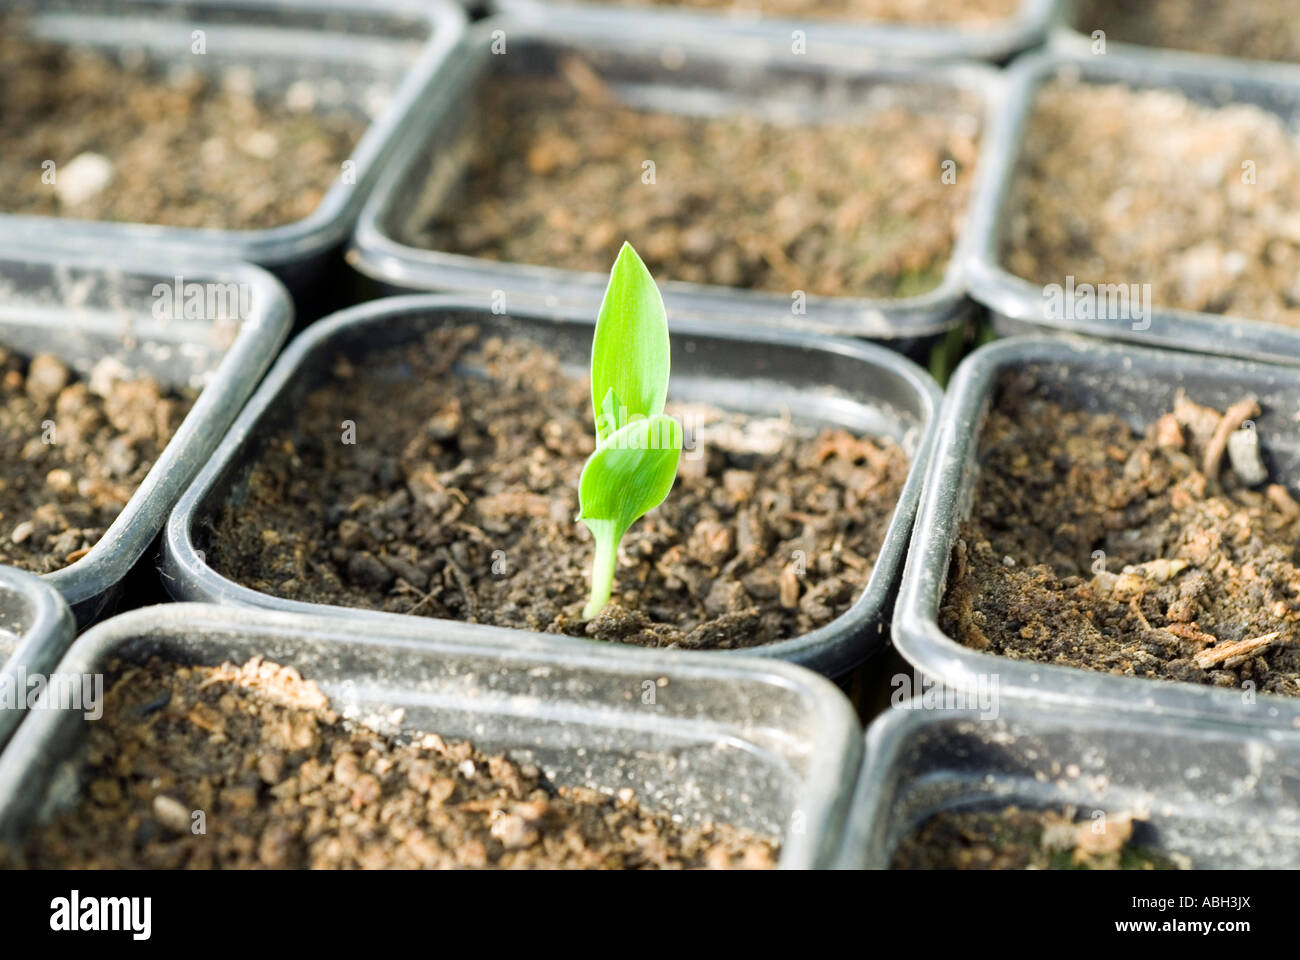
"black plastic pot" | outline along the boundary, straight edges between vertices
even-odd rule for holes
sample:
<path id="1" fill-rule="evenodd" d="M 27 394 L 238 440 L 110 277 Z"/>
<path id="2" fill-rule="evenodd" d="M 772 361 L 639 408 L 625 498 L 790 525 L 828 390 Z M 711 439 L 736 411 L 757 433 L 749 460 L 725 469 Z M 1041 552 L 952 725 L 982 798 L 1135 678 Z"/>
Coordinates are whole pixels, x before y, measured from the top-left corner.
<path id="1" fill-rule="evenodd" d="M 127 375 L 148 375 L 166 386 L 202 388 L 196 402 L 122 512 L 88 554 L 66 567 L 41 577 L 64 597 L 83 626 L 99 618 L 115 600 L 123 580 L 156 537 L 183 490 L 207 460 L 287 335 L 293 311 L 283 287 L 266 272 L 248 265 L 225 266 L 160 255 L 127 260 L 104 256 L 82 258 L 60 253 L 0 248 L 0 345 L 23 355 L 50 352 L 83 377 L 107 357 L 119 362 Z M 173 296 L 178 278 L 183 284 L 208 284 L 203 290 L 233 291 L 238 300 L 220 299 L 218 316 L 184 319 L 185 295 Z M 168 303 L 183 314 L 169 313 Z"/>
<path id="2" fill-rule="evenodd" d="M 431 732 L 539 765 L 554 784 L 585 786 L 610 792 L 629 786 L 647 808 L 667 811 L 687 822 L 727 822 L 782 839 L 781 867 L 801 869 L 827 865 L 837 850 L 848 793 L 861 753 L 859 727 L 848 703 L 827 681 L 790 665 L 750 659 L 719 660 L 640 650 L 613 657 L 608 649 L 561 650 L 508 631 L 395 617 L 362 631 L 346 619 L 169 603 L 109 619 L 80 638 L 58 666 L 63 675 L 103 674 L 114 657 L 137 664 L 155 655 L 192 664 L 242 663 L 255 655 L 292 667 L 321 686 L 339 713 L 389 732 Z M 13 843 L 27 835 L 34 823 L 77 797 L 79 760 L 90 725 L 78 711 L 36 711 L 0 757 L 0 842 Z M 647 679 L 656 685 L 652 703 L 644 696 Z"/>
<path id="3" fill-rule="evenodd" d="M 474 25 L 446 63 L 430 96 L 430 123 L 422 139 L 405 142 L 362 212 L 347 256 L 350 264 L 391 291 L 462 291 L 485 307 L 504 294 L 510 304 L 529 301 L 548 306 L 599 303 L 607 278 L 599 273 L 499 261 L 414 247 L 402 241 L 406 220 L 434 212 L 422 194 L 432 177 L 453 187 L 468 158 L 466 148 L 476 134 L 475 94 L 486 78 L 500 72 L 553 75 L 560 57 L 579 52 L 620 96 L 641 107 L 688 112 L 705 99 L 723 112 L 785 104 L 783 115 L 801 117 L 847 116 L 873 100 L 908 101 L 929 110 L 946 106 L 986 130 L 1001 99 L 1000 75 L 980 64 L 903 64 L 851 59 L 828 63 L 797 56 L 778 61 L 741 43 L 687 47 L 629 26 L 543 26 L 535 22 L 496 18 Z M 792 313 L 791 295 L 664 279 L 662 291 L 670 316 L 729 323 L 739 329 L 768 328 L 860 337 L 882 342 L 912 357 L 925 357 L 935 343 L 972 313 L 961 278 L 972 234 L 961 231 L 940 285 L 921 295 L 897 298 L 807 296 L 805 314 Z M 498 37 L 505 37 L 506 55 L 492 54 Z M 973 109 L 954 104 L 959 97 L 972 98 Z"/>
<path id="4" fill-rule="evenodd" d="M 1163 347 L 1272 362 L 1300 363 L 1300 329 L 1261 320 L 1147 305 L 1147 315 L 1139 318 L 1104 315 L 1090 318 L 1071 316 L 1072 311 L 1050 308 L 1043 286 L 1012 274 L 1002 265 L 1001 244 L 1005 233 L 1008 200 L 1014 185 L 1020 154 L 1038 90 L 1057 76 L 1070 74 L 1092 82 L 1125 84 L 1135 89 L 1174 89 L 1195 101 L 1216 107 L 1235 102 L 1249 103 L 1281 116 L 1292 128 L 1300 121 L 1300 67 L 1275 67 L 1245 61 L 1185 54 L 1161 54 L 1136 47 L 1124 47 L 1097 57 L 1067 44 L 1071 52 L 1023 56 L 1008 70 L 1006 103 L 987 139 L 991 156 L 972 198 L 971 226 L 975 239 L 966 277 L 970 295 L 988 308 L 997 333 L 1069 332 Z M 1143 278 L 1119 276 L 1109 278 L 1116 286 L 1139 282 Z M 1109 314 L 1112 301 L 1101 298 L 1095 313 Z M 1127 297 L 1116 305 L 1122 313 L 1130 302 Z M 1059 277 L 1056 284 L 1064 288 L 1068 278 Z"/>
<path id="5" fill-rule="evenodd" d="M 59 594 L 52 588 L 31 574 L 9 567 L 0 567 L 0 687 L 13 697 L 12 708 L 0 706 L 0 748 L 1 750 L 25 715 L 26 699 L 31 689 L 24 678 L 34 675 L 47 675 L 75 637 L 75 621 Z"/>
<path id="6" fill-rule="evenodd" d="M 814 632 L 743 653 L 790 660 L 834 677 L 845 673 L 884 646 L 889 606 L 911 523 L 939 394 L 931 378 L 907 359 L 874 345 L 763 331 L 743 335 L 728 328 L 671 320 L 673 355 L 669 400 L 699 400 L 729 409 L 767 415 L 787 412 L 796 419 L 844 426 L 896 439 L 914 462 L 868 583 L 854 606 L 837 620 Z M 227 503 L 238 503 L 244 495 L 242 482 L 270 432 L 291 425 L 306 394 L 322 383 L 340 353 L 356 361 L 388 346 L 413 342 L 435 327 L 474 324 L 483 334 L 527 339 L 558 353 L 578 375 L 588 370 L 594 312 L 525 310 L 499 316 L 457 297 L 422 295 L 376 301 L 346 310 L 310 327 L 287 348 L 214 457 L 180 501 L 167 526 L 163 577 L 168 592 L 178 600 L 204 600 L 306 613 L 324 611 L 383 623 L 406 616 L 305 603 L 268 596 L 232 582 L 208 566 L 203 555 L 213 516 Z M 588 650 L 591 641 L 555 635 L 508 631 L 565 650 Z M 730 651 L 698 655 L 730 656 Z"/>
<path id="7" fill-rule="evenodd" d="M 259 94 L 281 97 L 299 79 L 327 80 L 338 86 L 341 101 L 360 111 L 380 92 L 387 100 L 351 154 L 351 179 L 340 175 L 311 216 L 294 223 L 268 229 L 246 230 L 197 229 L 0 214 L 0 235 L 13 242 L 47 244 L 88 253 L 133 248 L 254 262 L 274 271 L 298 297 L 311 300 L 350 231 L 363 202 L 405 130 L 422 122 L 421 103 L 441 63 L 464 29 L 465 13 L 447 0 L 195 0 L 179 3 L 151 0 L 0 0 L 0 9 L 25 10 L 29 32 L 40 38 L 116 52 L 139 51 L 161 66 L 179 66 L 225 75 L 237 70 L 248 76 Z M 204 31 L 205 55 L 195 57 L 190 44 L 195 30 Z"/>
<path id="8" fill-rule="evenodd" d="M 1296 787 L 1300 779 L 1300 738 L 1278 731 L 1244 731 L 1230 726 L 1168 718 L 1063 709 L 1050 703 L 1001 697 L 995 717 L 973 711 L 923 709 L 915 700 L 892 709 L 873 722 L 866 737 L 866 756 L 850 812 L 838 866 L 846 868 L 887 868 L 900 842 L 929 817 L 942 811 L 1058 808 L 1071 804 L 1083 820 L 1129 814 L 1146 816 L 1135 828 L 1134 843 L 1187 860 L 1193 869 L 1272 869 L 1300 867 L 1300 809 Z"/>
<path id="9" fill-rule="evenodd" d="M 947 393 L 893 622 L 893 643 L 916 669 L 958 691 L 995 684 L 1003 694 L 1028 696 L 1053 705 L 1115 715 L 1150 714 L 1161 717 L 1208 718 L 1262 728 L 1300 729 L 1300 699 L 1196 684 L 1126 676 L 1003 657 L 965 647 L 942 631 L 937 618 L 961 521 L 969 516 L 979 472 L 978 439 L 1002 373 L 1032 369 L 1051 395 L 1070 407 L 1118 415 L 1140 430 L 1171 409 L 1179 389 L 1185 389 L 1196 402 L 1223 409 L 1248 394 L 1257 398 L 1264 413 L 1254 420 L 1265 462 L 1274 481 L 1291 485 L 1300 474 L 1300 372 L 1287 367 L 1092 342 L 1076 338 L 1010 338 L 981 348 L 960 364 Z"/>

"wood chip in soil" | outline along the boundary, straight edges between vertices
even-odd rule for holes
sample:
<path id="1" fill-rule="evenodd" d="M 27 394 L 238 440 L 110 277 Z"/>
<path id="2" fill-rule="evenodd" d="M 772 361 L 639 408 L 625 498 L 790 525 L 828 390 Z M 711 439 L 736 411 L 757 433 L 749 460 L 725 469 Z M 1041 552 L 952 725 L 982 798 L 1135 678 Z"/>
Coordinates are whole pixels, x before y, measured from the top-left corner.
<path id="1" fill-rule="evenodd" d="M 339 356 L 326 383 L 308 396 L 291 426 L 267 438 L 238 499 L 225 505 L 203 536 L 210 565 L 245 586 L 285 598 L 567 634 L 652 647 L 733 648 L 762 645 L 806 633 L 843 615 L 866 585 L 908 472 L 908 459 L 893 440 L 855 436 L 841 429 L 801 427 L 782 418 L 749 418 L 709 408 L 668 408 L 695 424 L 696 449 L 684 452 L 676 483 L 665 502 L 633 526 L 622 542 L 613 602 L 593 621 L 582 620 L 592 558 L 591 538 L 576 518 L 578 477 L 594 443 L 588 380 L 564 372 L 556 355 L 525 339 L 480 338 L 475 328 L 443 328 L 410 346 L 378 351 L 358 366 Z M 348 422 L 355 428 L 355 443 L 341 442 Z"/>
<path id="2" fill-rule="evenodd" d="M 766 868 L 774 866 L 779 852 L 773 841 L 724 824 L 681 825 L 665 814 L 643 810 L 629 789 L 607 794 L 594 789 L 551 785 L 537 768 L 426 732 L 396 738 L 341 720 L 317 685 L 290 668 L 256 658 L 242 665 L 184 666 L 156 659 L 143 666 L 114 663 L 102 719 L 91 727 L 86 784 L 79 803 L 33 831 L 21 849 L 0 850 L 0 866 L 51 869 L 295 869 L 574 868 L 595 869 Z"/>

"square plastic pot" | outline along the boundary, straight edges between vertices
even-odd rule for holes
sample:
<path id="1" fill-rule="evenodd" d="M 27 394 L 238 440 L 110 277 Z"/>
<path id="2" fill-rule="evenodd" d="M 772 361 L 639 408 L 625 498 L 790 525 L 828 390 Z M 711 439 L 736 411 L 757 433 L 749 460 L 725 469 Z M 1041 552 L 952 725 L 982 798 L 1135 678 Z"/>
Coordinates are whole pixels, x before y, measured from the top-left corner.
<path id="1" fill-rule="evenodd" d="M 647 809 L 663 810 L 687 823 L 726 822 L 781 839 L 780 867 L 809 868 L 828 865 L 838 849 L 845 806 L 861 752 L 860 730 L 847 700 L 826 680 L 787 664 L 742 658 L 720 661 L 646 650 L 616 657 L 595 647 L 566 651 L 463 625 L 395 619 L 362 632 L 346 620 L 190 604 L 143 608 L 107 621 L 80 637 L 58 666 L 65 675 L 104 674 L 111 659 L 140 664 L 155 656 L 190 664 L 242 663 L 255 655 L 289 666 L 320 685 L 338 713 L 390 733 L 430 732 L 538 765 L 555 785 L 585 786 L 611 793 L 629 786 Z M 54 810 L 74 801 L 81 788 L 79 772 L 90 723 L 76 710 L 36 710 L 0 757 L 0 842 L 18 842 Z M 655 683 L 653 703 L 644 702 L 645 681 Z"/>
<path id="2" fill-rule="evenodd" d="M 1139 430 L 1172 409 L 1177 391 L 1184 388 L 1195 401 L 1221 409 L 1249 394 L 1256 397 L 1264 411 L 1255 421 L 1270 478 L 1285 483 L 1300 475 L 1300 372 L 1287 367 L 1062 338 L 1010 338 L 979 349 L 959 366 L 946 396 L 894 618 L 892 639 L 900 654 L 923 674 L 956 690 L 974 691 L 994 685 L 1003 695 L 1036 697 L 1055 706 L 1079 708 L 1095 715 L 1148 713 L 1162 717 L 1210 719 L 1260 728 L 1300 729 L 1300 699 L 1189 683 L 1128 676 L 999 656 L 963 646 L 940 629 L 938 613 L 946 587 L 951 555 L 962 521 L 969 517 L 979 473 L 979 438 L 1002 373 L 1033 369 L 1050 395 L 1070 407 L 1118 416 Z"/>
<path id="3" fill-rule="evenodd" d="M 838 864 L 841 868 L 887 868 L 899 843 L 933 814 L 951 811 L 1076 807 L 1079 816 L 1140 814 L 1148 818 L 1136 825 L 1134 843 L 1189 859 L 1193 869 L 1275 869 L 1300 867 L 1300 738 L 1277 731 L 1248 731 L 1224 725 L 1154 716 L 1126 716 L 1061 709 L 1054 705 L 1002 697 L 995 717 L 972 711 L 924 709 L 914 700 L 883 713 L 868 729 L 864 766 L 856 788 Z"/>
<path id="4" fill-rule="evenodd" d="M 788 413 L 797 420 L 839 426 L 896 439 L 913 463 L 868 582 L 852 608 L 835 621 L 808 634 L 743 651 L 744 655 L 783 658 L 838 678 L 884 646 L 890 606 L 917 499 L 940 393 L 930 377 L 913 363 L 879 346 L 796 334 L 755 331 L 747 336 L 715 325 L 670 321 L 672 341 L 670 400 L 702 402 L 757 415 Z M 404 615 L 313 604 L 270 596 L 232 582 L 206 564 L 205 549 L 212 518 L 227 504 L 238 504 L 245 495 L 243 480 L 272 432 L 291 426 L 307 393 L 326 382 L 335 357 L 345 355 L 356 365 L 369 354 L 396 345 L 417 342 L 427 331 L 440 327 L 474 325 L 486 336 L 521 338 L 558 353 L 569 371 L 581 377 L 588 369 L 595 312 L 520 311 L 500 316 L 454 296 L 421 295 L 375 301 L 340 312 L 301 333 L 280 358 L 211 461 L 182 498 L 167 525 L 163 573 L 166 589 L 174 598 L 263 607 L 305 613 L 326 611 L 381 623 L 410 619 Z M 509 634 L 571 650 L 589 649 L 593 641 L 510 629 Z M 725 651 L 698 656 L 732 656 L 742 652 Z M 489 629 L 466 624 L 469 631 Z"/>
<path id="5" fill-rule="evenodd" d="M 35 675 L 47 675 L 65 652 L 75 636 L 75 620 L 58 592 L 29 573 L 10 567 L 0 566 L 0 688 L 13 698 L 11 707 L 0 705 L 0 750 L 25 716 L 27 698 L 32 688 L 26 684 L 26 678 Z"/>
<path id="6" fill-rule="evenodd" d="M 349 156 L 352 183 L 340 175 L 312 214 L 298 222 L 266 229 L 203 229 L 0 213 L 0 235 L 8 241 L 49 245 L 85 252 L 147 250 L 189 254 L 222 261 L 246 260 L 273 270 L 298 297 L 310 297 L 351 230 L 362 204 L 405 130 L 423 123 L 422 105 L 439 65 L 464 31 L 465 11 L 446 0 L 201 0 L 179 3 L 164 0 L 42 0 L 37 6 L 25 0 L 0 0 L 0 10 L 23 9 L 29 32 L 35 37 L 117 53 L 140 52 L 162 67 L 181 66 L 222 76 L 237 71 L 250 77 L 257 94 L 282 97 L 294 82 L 309 77 L 338 86 L 340 100 L 360 111 L 379 95 L 388 100 Z M 191 53 L 192 32 L 203 30 L 207 50 L 202 57 Z"/>
<path id="7" fill-rule="evenodd" d="M 62 595 L 83 627 L 99 618 L 116 600 L 124 579 L 160 531 L 183 490 L 207 460 L 280 347 L 291 325 L 292 309 L 283 287 L 268 273 L 248 265 L 223 266 L 187 259 L 153 256 L 140 260 L 0 248 L 0 345 L 25 356 L 50 352 L 82 378 L 108 357 L 120 363 L 124 376 L 150 376 L 164 386 L 201 389 L 197 400 L 121 513 L 87 554 L 70 565 L 40 577 Z M 204 284 L 204 314 L 209 290 L 221 295 L 213 318 L 184 318 L 187 285 Z"/>
<path id="8" fill-rule="evenodd" d="M 616 28 L 544 28 L 530 21 L 492 19 L 473 26 L 443 68 L 430 98 L 430 122 L 422 138 L 406 141 L 363 210 L 348 253 L 348 262 L 389 291 L 463 291 L 485 307 L 504 294 L 508 303 L 528 302 L 546 306 L 599 304 L 607 279 L 605 274 L 530 264 L 511 263 L 415 247 L 401 241 L 404 223 L 415 213 L 426 218 L 437 208 L 422 196 L 431 177 L 452 186 L 467 160 L 466 147 L 477 134 L 476 92 L 488 78 L 503 72 L 554 75 L 558 59 L 569 53 L 580 53 L 620 96 L 643 108 L 679 113 L 705 98 L 727 112 L 788 101 L 800 115 L 849 116 L 886 84 L 902 100 L 932 107 L 957 97 L 969 97 L 981 112 L 974 118 L 986 132 L 1001 99 L 1000 75 L 980 64 L 824 63 L 796 57 L 779 60 L 741 44 L 713 44 L 707 48 L 685 48 L 626 24 Z M 670 317 L 728 322 L 739 329 L 768 328 L 860 337 L 886 343 L 909 356 L 924 357 L 938 340 L 972 314 L 961 277 L 972 234 L 963 228 L 939 286 L 921 295 L 896 298 L 806 296 L 806 314 L 793 314 L 790 294 L 667 280 L 660 285 Z M 492 54 L 496 36 L 505 36 L 506 56 Z M 987 156 L 985 138 L 978 163 L 982 167 Z"/>
<path id="9" fill-rule="evenodd" d="M 1043 286 L 1016 276 L 1003 267 L 1000 249 L 1007 221 L 1007 208 L 1038 89 L 1061 74 L 1077 75 L 1088 82 L 1119 83 L 1138 89 L 1175 89 L 1197 102 L 1212 106 L 1244 101 L 1276 114 L 1293 126 L 1300 122 L 1300 67 L 1272 71 L 1252 62 L 1181 54 L 1147 55 L 1144 48 L 1129 47 L 1127 52 L 1120 46 L 1100 57 L 1082 52 L 1038 54 L 1022 57 L 1008 70 L 1006 103 L 988 139 L 992 157 L 972 197 L 971 228 L 975 237 L 967 278 L 970 295 L 989 309 L 995 330 L 1000 333 L 1068 332 L 1170 348 L 1273 362 L 1300 363 L 1300 328 L 1248 318 L 1152 306 L 1143 320 L 1105 316 L 1089 319 L 1055 316 L 1068 311 L 1049 310 Z M 1115 276 L 1107 279 L 1117 283 L 1143 282 L 1143 277 Z M 1065 286 L 1066 276 L 1055 281 Z"/>

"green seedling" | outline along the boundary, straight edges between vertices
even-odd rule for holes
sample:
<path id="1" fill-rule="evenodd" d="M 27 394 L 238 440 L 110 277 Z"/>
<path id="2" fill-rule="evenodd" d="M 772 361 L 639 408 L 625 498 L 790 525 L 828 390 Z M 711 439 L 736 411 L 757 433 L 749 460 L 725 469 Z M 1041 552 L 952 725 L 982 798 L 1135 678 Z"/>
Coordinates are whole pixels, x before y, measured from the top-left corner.
<path id="1" fill-rule="evenodd" d="M 579 485 L 580 519 L 593 534 L 595 548 L 590 599 L 582 615 L 590 620 L 609 602 L 614 581 L 618 543 L 634 522 L 664 501 L 674 482 L 682 448 L 682 429 L 677 421 L 663 414 L 670 367 L 669 340 L 664 303 L 651 275 L 632 247 L 625 242 L 614 264 L 596 324 L 591 357 L 592 402 L 596 428 L 596 448 L 584 466 Z"/>

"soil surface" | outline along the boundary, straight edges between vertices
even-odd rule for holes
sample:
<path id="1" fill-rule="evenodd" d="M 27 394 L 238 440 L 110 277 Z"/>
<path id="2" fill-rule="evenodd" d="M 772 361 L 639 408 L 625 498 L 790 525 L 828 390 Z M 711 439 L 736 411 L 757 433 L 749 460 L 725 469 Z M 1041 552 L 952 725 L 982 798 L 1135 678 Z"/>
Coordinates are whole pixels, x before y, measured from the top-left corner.
<path id="1" fill-rule="evenodd" d="M 1223 446 L 1245 421 L 1259 415 L 1259 405 L 1245 397 L 1224 415 L 1181 395 L 1174 409 L 1138 435 L 1122 419 L 1064 408 L 1039 394 L 1032 369 L 1005 379 L 979 441 L 980 470 L 971 518 L 961 525 L 941 612 L 942 628 L 966 646 L 1014 658 L 1137 676 L 1249 689 L 1300 697 L 1300 577 L 1296 546 L 1300 539 L 1300 507 L 1286 487 L 1274 484 L 1245 485 Z"/>
<path id="2" fill-rule="evenodd" d="M 374 354 L 360 370 L 339 357 L 331 381 L 308 397 L 293 430 L 273 436 L 250 474 L 245 501 L 224 508 L 206 553 L 216 570 L 252 588 L 287 598 L 577 635 L 648 646 L 727 648 L 764 644 L 809 632 L 845 613 L 866 583 L 907 474 L 908 459 L 893 441 L 857 438 L 842 430 L 806 431 L 780 419 L 752 419 L 705 409 L 674 407 L 698 445 L 684 452 L 675 485 L 664 504 L 636 523 L 622 541 L 613 602 L 592 622 L 580 618 L 588 591 L 593 544 L 578 516 L 577 482 L 594 439 L 588 382 L 563 372 L 555 355 L 523 340 L 482 339 L 474 328 L 433 330 L 422 343 Z M 344 420 L 355 424 L 355 444 L 340 443 Z M 461 362 L 467 375 L 448 372 Z"/>
<path id="3" fill-rule="evenodd" d="M 1063 78 L 1044 85 L 1036 100 L 1009 200 L 1003 261 L 1014 274 L 1039 284 L 1065 284 L 1067 276 L 1089 284 L 1150 284 L 1152 305 L 1300 325 L 1300 136 L 1275 115 L 1245 102 L 1212 109 L 1171 90 L 1136 91 L 1120 85 L 1083 83 Z"/>
<path id="4" fill-rule="evenodd" d="M 950 93 L 943 111 L 923 113 L 895 105 L 810 127 L 792 127 L 748 113 L 709 118 L 646 111 L 623 105 L 586 62 L 571 56 L 561 62 L 559 76 L 502 76 L 485 84 L 477 111 L 482 123 L 462 184 L 443 202 L 428 197 L 420 208 L 437 207 L 432 219 L 417 217 L 406 241 L 416 246 L 492 259 L 606 273 L 624 239 L 630 239 L 657 279 L 819 295 L 900 297 L 927 291 L 941 282 L 965 209 L 978 147 L 979 109 L 974 101 L 957 117 Z M 441 190 L 441 177 L 433 177 L 429 190 Z"/>
<path id="5" fill-rule="evenodd" d="M 1062 810 L 1033 810 L 1010 806 L 998 811 L 946 811 L 933 815 L 902 841 L 891 862 L 892 869 L 940 869 L 975 870 L 1034 869 L 1127 870 L 1188 869 L 1191 865 L 1134 842 L 1136 820 L 1127 814 L 1107 817 L 1102 831 L 1095 830 L 1099 821 L 1078 818 L 1076 809 L 1067 807 Z"/>
<path id="6" fill-rule="evenodd" d="M 535 766 L 479 752 L 467 742 L 447 742 L 432 733 L 398 739 L 340 720 L 319 688 L 293 670 L 255 658 L 242 666 L 185 667 L 155 660 L 144 667 L 113 665 L 120 675 L 106 696 L 103 718 L 90 731 L 88 787 L 79 805 L 36 831 L 22 850 L 9 852 L 10 866 L 74 868 L 598 868 L 774 867 L 778 851 L 773 842 L 726 825 L 680 826 L 667 816 L 642 810 L 629 789 L 610 796 L 592 789 L 552 786 Z M 195 833 L 195 811 L 201 811 L 205 832 Z"/>
<path id="7" fill-rule="evenodd" d="M 44 353 L 28 360 L 0 347 L 0 449 L 6 452 L 0 460 L 0 563 L 44 575 L 78 560 L 93 547 L 130 499 L 191 407 L 198 394 L 168 390 L 149 378 L 127 380 L 111 360 L 102 361 L 87 380 L 79 380 L 58 358 Z"/>
<path id="8" fill-rule="evenodd" d="M 980 26 L 1012 17 L 1018 10 L 1023 0 L 900 0 L 779 0 L 610 0 L 626 6 L 663 6 L 724 11 L 728 12 L 753 11 L 774 17 L 805 17 L 811 19 L 882 21 L 904 23 L 949 23 Z"/>
<path id="9" fill-rule="evenodd" d="M 1089 35 L 1096 29 L 1104 29 L 1108 41 L 1132 43 L 1212 54 L 1276 61 L 1300 62 L 1300 18 L 1293 0 L 1158 0 L 1084 0 L 1074 20 L 1076 28 Z"/>
<path id="10" fill-rule="evenodd" d="M 367 127 L 364 118 L 343 108 L 317 109 L 317 90 L 308 80 L 295 83 L 278 99 L 256 97 L 238 70 L 213 76 L 182 69 L 163 76 L 141 59 L 122 60 L 105 52 L 30 39 L 20 17 L 0 18 L 0 141 L 7 145 L 0 157 L 0 182 L 7 184 L 0 206 L 7 213 L 149 223 L 183 227 L 253 229 L 283 225 L 309 216 L 341 173 L 343 164 Z"/>

